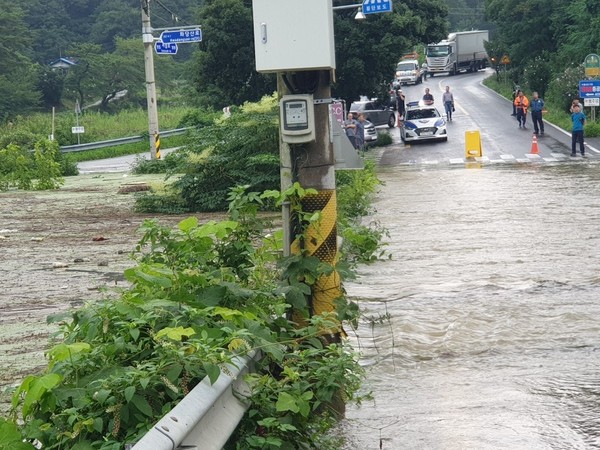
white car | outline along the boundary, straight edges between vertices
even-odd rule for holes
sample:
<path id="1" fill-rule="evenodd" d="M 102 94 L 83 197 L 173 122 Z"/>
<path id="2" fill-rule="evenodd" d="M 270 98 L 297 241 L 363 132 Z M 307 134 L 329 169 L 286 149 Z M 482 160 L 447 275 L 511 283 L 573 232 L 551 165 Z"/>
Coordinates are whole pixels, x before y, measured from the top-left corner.
<path id="1" fill-rule="evenodd" d="M 400 129 L 400 136 L 403 141 L 440 140 L 447 141 L 447 136 L 446 121 L 434 105 L 424 105 L 419 102 L 411 102 L 406 105 L 404 120 Z"/>

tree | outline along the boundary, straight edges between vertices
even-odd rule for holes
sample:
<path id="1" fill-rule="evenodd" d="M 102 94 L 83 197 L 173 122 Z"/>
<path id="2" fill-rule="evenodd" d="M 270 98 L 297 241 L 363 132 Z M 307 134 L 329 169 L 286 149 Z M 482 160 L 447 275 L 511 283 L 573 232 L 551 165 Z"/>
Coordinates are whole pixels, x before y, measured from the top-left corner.
<path id="1" fill-rule="evenodd" d="M 410 0 L 394 4 L 394 13 L 373 14 L 364 21 L 358 22 L 353 19 L 354 13 L 335 15 L 336 54 L 336 83 L 333 88 L 335 96 L 350 102 L 361 95 L 374 96 L 387 95 L 397 62 L 403 54 L 416 49 L 421 53 L 423 48 L 418 43 L 436 42 L 447 36 L 447 25 L 446 21 L 447 9 L 442 0 Z"/>
<path id="2" fill-rule="evenodd" d="M 39 92 L 36 88 L 36 69 L 30 59 L 31 36 L 24 22 L 24 12 L 17 4 L 8 0 L 0 0 L 0 31 L 3 37 L 0 43 L 0 120 L 7 120 L 16 115 L 27 112 L 39 104 L 40 97 Z"/>
<path id="3" fill-rule="evenodd" d="M 70 70 L 65 82 L 67 87 L 79 101 L 80 105 L 87 105 L 91 103 L 98 102 L 101 110 L 108 111 L 109 102 L 115 98 L 121 92 L 127 91 L 130 96 L 139 96 L 144 84 L 144 62 L 143 45 L 140 39 L 133 39 L 127 40 L 117 38 L 116 43 L 116 50 L 112 53 L 104 53 L 99 44 L 85 44 L 74 46 L 70 52 L 77 57 L 78 64 Z"/>
<path id="4" fill-rule="evenodd" d="M 557 43 L 554 37 L 554 28 L 553 23 L 562 0 L 487 0 L 486 11 L 488 18 L 497 24 L 500 44 L 494 44 L 509 56 L 513 65 L 520 74 L 528 62 L 543 53 L 550 54 L 557 51 Z"/>
<path id="5" fill-rule="evenodd" d="M 275 80 L 274 76 L 257 73 L 255 69 L 255 60 L 253 42 L 253 25 L 251 7 L 242 0 L 207 0 L 199 15 L 203 31 L 203 41 L 200 45 L 200 51 L 195 54 L 193 68 L 193 82 L 200 97 L 199 101 L 201 105 L 219 108 L 229 105 L 237 105 L 247 101 L 258 101 L 265 93 L 272 93 L 275 89 Z"/>
<path id="6" fill-rule="evenodd" d="M 94 12 L 89 38 L 94 43 L 100 44 L 105 51 L 114 51 L 116 47 L 116 38 L 120 38 L 127 39 L 136 37 L 141 40 L 141 34 L 140 30 L 141 22 L 141 13 L 138 3 L 136 6 L 128 5 L 121 0 L 106 0 L 99 3 Z"/>

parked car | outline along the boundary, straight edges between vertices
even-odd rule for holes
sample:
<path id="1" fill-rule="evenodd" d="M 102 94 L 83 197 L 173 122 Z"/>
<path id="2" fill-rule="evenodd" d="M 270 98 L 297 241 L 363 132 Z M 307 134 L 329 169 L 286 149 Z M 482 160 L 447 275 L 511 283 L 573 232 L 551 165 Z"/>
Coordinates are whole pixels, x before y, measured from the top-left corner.
<path id="1" fill-rule="evenodd" d="M 407 104 L 404 120 L 400 130 L 400 136 L 403 142 L 412 141 L 416 141 L 437 139 L 438 140 L 447 141 L 447 129 L 445 120 L 434 105 L 424 105 L 419 102 L 411 102 Z"/>
<path id="2" fill-rule="evenodd" d="M 386 125 L 390 128 L 393 128 L 396 124 L 395 112 L 388 106 L 377 100 L 370 100 L 368 101 L 360 101 L 352 103 L 349 111 L 356 114 L 361 113 L 365 113 L 365 118 L 375 126 Z"/>
<path id="3" fill-rule="evenodd" d="M 378 137 L 377 131 L 373 123 L 369 122 L 370 121 L 365 121 L 364 124 L 364 135 L 365 145 L 367 145 L 376 141 L 377 141 Z"/>

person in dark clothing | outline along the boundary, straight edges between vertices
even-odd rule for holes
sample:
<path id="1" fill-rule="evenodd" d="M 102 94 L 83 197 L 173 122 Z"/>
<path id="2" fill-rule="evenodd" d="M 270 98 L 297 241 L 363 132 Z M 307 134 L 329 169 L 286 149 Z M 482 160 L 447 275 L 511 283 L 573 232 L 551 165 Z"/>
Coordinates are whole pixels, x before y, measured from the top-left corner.
<path id="1" fill-rule="evenodd" d="M 433 105 L 434 101 L 433 95 L 430 92 L 429 88 L 426 88 L 425 90 L 425 94 L 424 94 L 422 99 L 425 105 Z"/>
<path id="2" fill-rule="evenodd" d="M 541 133 L 543 136 L 544 132 L 544 125 L 543 121 L 542 112 L 544 107 L 544 103 L 543 99 L 539 98 L 538 92 L 533 92 L 533 97 L 530 103 L 531 112 L 534 129 L 534 133 L 537 135 Z"/>
<path id="3" fill-rule="evenodd" d="M 397 100 L 397 111 L 399 120 L 403 120 L 405 113 L 405 96 L 402 90 L 403 89 L 398 88 L 396 92 Z"/>

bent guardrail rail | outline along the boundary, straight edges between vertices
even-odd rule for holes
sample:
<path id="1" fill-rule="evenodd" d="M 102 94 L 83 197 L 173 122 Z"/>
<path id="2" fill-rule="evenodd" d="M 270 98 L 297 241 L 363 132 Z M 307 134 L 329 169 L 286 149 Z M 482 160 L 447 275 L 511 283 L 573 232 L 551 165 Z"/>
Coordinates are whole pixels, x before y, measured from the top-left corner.
<path id="1" fill-rule="evenodd" d="M 60 151 L 64 153 L 97 149 L 101 148 L 134 143 L 148 139 L 148 136 L 138 135 L 140 136 L 134 136 L 103 141 L 89 143 L 70 145 L 60 146 Z M 184 133 L 191 128 L 186 126 L 186 128 L 182 128 L 164 131 L 160 131 L 160 135 L 163 137 L 167 137 Z"/>
<path id="2" fill-rule="evenodd" d="M 129 448 L 133 450 L 175 450 L 179 449 L 198 450 L 221 450 L 233 432 L 249 406 L 249 402 L 241 400 L 249 395 L 250 390 L 244 379 L 245 374 L 253 371 L 254 364 L 261 356 L 259 351 L 245 357 L 235 357 L 231 364 L 227 364 L 215 383 L 211 385 L 207 376 L 150 430 L 142 439 Z"/>

